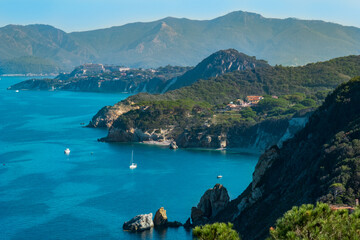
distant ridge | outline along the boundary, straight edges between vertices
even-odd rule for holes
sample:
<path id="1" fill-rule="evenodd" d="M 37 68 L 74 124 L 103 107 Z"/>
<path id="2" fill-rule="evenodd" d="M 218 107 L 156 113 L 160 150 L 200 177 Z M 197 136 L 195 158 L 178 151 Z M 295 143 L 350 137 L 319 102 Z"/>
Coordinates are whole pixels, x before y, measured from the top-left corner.
<path id="1" fill-rule="evenodd" d="M 47 25 L 10 25 L 0 28 L 0 73 L 15 73 L 21 69 L 14 60 L 29 56 L 36 57 L 38 63 L 42 61 L 50 61 L 56 64 L 55 69 L 70 70 L 79 65 L 90 62 L 97 63 L 122 65 L 132 67 L 155 67 L 169 65 L 193 66 L 208 55 L 219 50 L 232 48 L 251 56 L 256 56 L 262 59 L 268 59 L 270 64 L 295 65 L 301 65 L 311 62 L 327 60 L 335 57 L 360 54 L 360 29 L 322 21 L 300 20 L 292 18 L 282 19 L 265 18 L 258 14 L 236 11 L 215 19 L 202 21 L 168 17 L 157 21 L 132 23 L 121 26 L 89 31 L 68 33 Z M 37 67 L 27 71 L 45 71 Z"/>

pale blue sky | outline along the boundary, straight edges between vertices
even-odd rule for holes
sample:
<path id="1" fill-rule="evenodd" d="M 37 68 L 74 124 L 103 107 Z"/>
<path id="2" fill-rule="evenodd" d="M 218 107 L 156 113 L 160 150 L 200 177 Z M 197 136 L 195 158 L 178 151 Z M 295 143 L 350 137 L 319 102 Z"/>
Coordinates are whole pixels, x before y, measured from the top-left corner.
<path id="1" fill-rule="evenodd" d="M 52 25 L 67 32 L 88 30 L 122 25 L 131 22 L 157 20 L 168 16 L 179 17 L 184 17 L 192 19 L 211 19 L 225 14 L 230 12 L 239 10 L 259 13 L 266 17 L 284 18 L 289 17 L 294 17 L 302 19 L 316 19 L 339 23 L 345 25 L 360 27 L 360 0 L 0 0 L 0 27 L 9 24 L 25 24 L 40 23 Z"/>

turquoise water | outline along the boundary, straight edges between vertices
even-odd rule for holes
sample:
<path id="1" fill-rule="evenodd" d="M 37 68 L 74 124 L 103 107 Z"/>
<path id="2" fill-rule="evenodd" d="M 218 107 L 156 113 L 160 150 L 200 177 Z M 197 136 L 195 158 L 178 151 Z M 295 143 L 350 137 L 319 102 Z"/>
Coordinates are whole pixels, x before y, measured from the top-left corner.
<path id="1" fill-rule="evenodd" d="M 96 139 L 106 135 L 106 130 L 83 128 L 80 123 L 87 123 L 102 106 L 111 105 L 129 96 L 125 94 L 111 94 L 68 92 L 24 91 L 17 92 L 5 90 L 10 85 L 26 79 L 18 77 L 1 77 L 0 86 L 0 239 L 161 239 L 192 239 L 191 233 L 181 228 L 164 231 L 149 231 L 138 234 L 133 234 L 122 231 L 122 224 L 137 214 L 154 212 L 161 207 L 165 207 L 169 220 L 185 222 L 190 215 L 191 207 L 197 204 L 205 190 L 220 182 L 227 188 L 232 199 L 239 195 L 251 181 L 251 176 L 259 155 L 213 151 L 180 150 L 172 151 L 165 147 L 153 146 L 141 144 L 114 144 L 96 142 Z M 138 165 L 138 169 L 130 170 L 129 165 L 132 149 L 134 153 L 134 160 Z M 68 147 L 72 150 L 69 156 L 64 155 L 63 150 Z M 219 180 L 215 177 L 221 173 L 223 178 Z"/>

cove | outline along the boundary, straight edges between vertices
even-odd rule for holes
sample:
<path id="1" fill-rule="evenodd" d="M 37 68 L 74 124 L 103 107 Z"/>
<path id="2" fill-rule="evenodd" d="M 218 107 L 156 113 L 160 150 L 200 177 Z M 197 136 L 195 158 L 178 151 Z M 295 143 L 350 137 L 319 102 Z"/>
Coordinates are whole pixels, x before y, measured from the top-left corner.
<path id="1" fill-rule="evenodd" d="M 113 104 L 129 96 L 128 94 L 113 94 L 55 91 L 22 91 L 18 92 L 5 90 L 11 85 L 27 79 L 23 77 L 1 77 L 0 86 L 0 229 L 1 239 L 192 239 L 191 233 L 182 228 L 159 231 L 154 230 L 136 234 L 127 233 L 122 230 L 122 224 L 137 214 L 154 212 L 161 207 L 165 208 L 170 221 L 179 221 L 184 223 L 190 215 L 191 207 L 196 205 L 205 191 L 220 182 L 228 189 L 231 199 L 236 198 L 249 184 L 259 155 L 234 151 L 217 151 L 180 149 L 173 151 L 165 147 L 141 144 L 106 143 L 98 142 L 98 138 L 106 136 L 108 130 L 85 128 L 80 123 L 87 124 L 94 114 L 103 106 Z M 129 166 L 132 151 L 134 151 L 134 160 L 139 166 L 135 169 L 130 171 Z M 71 148 L 70 156 L 64 154 L 65 148 Z M 224 177 L 221 180 L 215 177 L 220 174 Z"/>

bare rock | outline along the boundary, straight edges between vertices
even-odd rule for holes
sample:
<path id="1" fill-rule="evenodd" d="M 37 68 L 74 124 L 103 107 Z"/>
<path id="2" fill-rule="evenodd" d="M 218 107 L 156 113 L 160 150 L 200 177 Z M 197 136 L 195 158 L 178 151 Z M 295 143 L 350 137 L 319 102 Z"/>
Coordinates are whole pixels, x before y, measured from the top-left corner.
<path id="1" fill-rule="evenodd" d="M 209 222 L 213 218 L 222 210 L 229 204 L 230 198 L 226 189 L 223 185 L 217 184 L 211 189 L 207 190 L 201 198 L 199 203 L 197 207 L 193 207 L 191 211 L 191 218 L 194 225 L 203 225 Z"/>
<path id="2" fill-rule="evenodd" d="M 216 184 L 213 188 L 206 191 L 205 193 L 201 198 L 199 203 L 197 206 L 198 210 L 199 209 L 203 212 L 205 217 L 210 218 L 216 216 L 218 212 L 222 210 L 226 207 L 230 200 L 227 189 L 220 184 Z"/>
<path id="3" fill-rule="evenodd" d="M 155 215 L 153 222 L 154 222 L 154 226 L 157 227 L 163 227 L 167 226 L 168 220 L 166 213 L 166 210 L 162 207 L 159 209 L 158 209 Z"/>
<path id="4" fill-rule="evenodd" d="M 169 146 L 170 149 L 174 149 L 172 150 L 178 149 L 178 147 L 175 141 L 172 141 Z"/>
<path id="5" fill-rule="evenodd" d="M 89 124 L 88 127 L 101 128 L 110 128 L 115 120 L 121 115 L 130 111 L 131 110 L 138 109 L 139 107 L 134 105 L 131 103 L 123 101 L 123 102 L 118 103 L 113 106 L 106 106 L 101 109 L 92 119 Z"/>
<path id="6" fill-rule="evenodd" d="M 148 214 L 144 214 L 135 216 L 135 217 L 128 221 L 123 224 L 123 230 L 135 232 L 147 230 L 155 226 L 154 225 L 152 218 L 154 214 L 150 213 Z"/>

